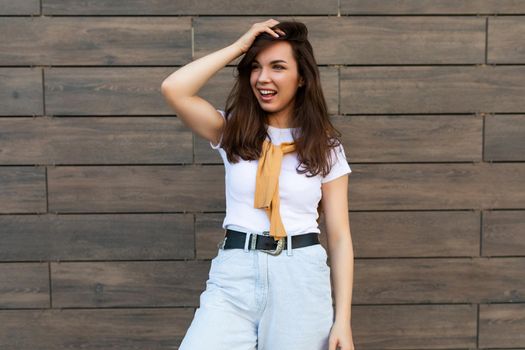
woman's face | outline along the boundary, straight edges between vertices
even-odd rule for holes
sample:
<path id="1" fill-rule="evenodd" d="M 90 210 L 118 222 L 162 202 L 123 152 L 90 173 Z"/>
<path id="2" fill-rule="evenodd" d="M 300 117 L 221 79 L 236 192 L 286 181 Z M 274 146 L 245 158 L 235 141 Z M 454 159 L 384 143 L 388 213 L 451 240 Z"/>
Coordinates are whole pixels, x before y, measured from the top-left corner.
<path id="1" fill-rule="evenodd" d="M 255 58 L 252 63 L 250 79 L 250 85 L 262 109 L 269 113 L 276 113 L 288 109 L 291 111 L 297 90 L 303 82 L 302 78 L 299 77 L 297 63 L 293 56 L 291 44 L 285 41 L 281 41 L 274 44 L 261 51 Z M 262 95 L 261 90 L 272 90 L 277 94 L 266 96 Z"/>

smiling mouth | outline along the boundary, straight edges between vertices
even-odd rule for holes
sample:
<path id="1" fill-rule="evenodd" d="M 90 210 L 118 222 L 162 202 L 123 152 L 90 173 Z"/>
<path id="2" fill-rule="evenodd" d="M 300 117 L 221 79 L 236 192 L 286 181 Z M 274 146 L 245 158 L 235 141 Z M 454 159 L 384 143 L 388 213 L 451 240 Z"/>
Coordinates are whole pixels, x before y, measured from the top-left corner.
<path id="1" fill-rule="evenodd" d="M 273 99 L 277 94 L 278 93 L 274 90 L 267 89 L 269 90 L 263 89 L 257 89 L 259 95 L 263 101 L 269 101 Z M 268 94 L 264 94 L 260 91 L 262 90 L 266 92 L 269 91 L 273 91 L 273 93 Z"/>

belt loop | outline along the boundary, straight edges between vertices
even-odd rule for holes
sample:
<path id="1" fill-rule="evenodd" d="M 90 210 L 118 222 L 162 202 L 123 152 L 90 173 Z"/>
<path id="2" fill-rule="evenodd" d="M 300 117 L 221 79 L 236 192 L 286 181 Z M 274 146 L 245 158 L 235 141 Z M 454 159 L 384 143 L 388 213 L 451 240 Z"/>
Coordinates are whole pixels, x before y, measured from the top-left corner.
<path id="1" fill-rule="evenodd" d="M 287 254 L 288 256 L 292 256 L 293 255 L 292 252 L 292 236 L 288 234 L 287 235 Z"/>
<path id="2" fill-rule="evenodd" d="M 251 239 L 250 239 L 252 234 L 251 232 L 247 232 L 245 237 L 244 248 L 244 252 L 248 252 L 249 249 L 248 248 L 249 242 L 250 244 Z"/>

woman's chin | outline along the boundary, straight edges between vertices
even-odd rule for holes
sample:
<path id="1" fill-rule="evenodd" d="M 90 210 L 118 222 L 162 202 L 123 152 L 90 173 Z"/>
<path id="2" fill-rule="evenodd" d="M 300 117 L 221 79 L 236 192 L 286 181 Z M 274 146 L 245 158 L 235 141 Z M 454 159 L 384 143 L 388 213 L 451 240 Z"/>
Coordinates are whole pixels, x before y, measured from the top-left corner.
<path id="1" fill-rule="evenodd" d="M 266 112 L 274 112 L 278 110 L 279 109 L 275 106 L 271 106 L 267 104 L 261 103 L 260 105 L 261 109 L 262 109 Z"/>

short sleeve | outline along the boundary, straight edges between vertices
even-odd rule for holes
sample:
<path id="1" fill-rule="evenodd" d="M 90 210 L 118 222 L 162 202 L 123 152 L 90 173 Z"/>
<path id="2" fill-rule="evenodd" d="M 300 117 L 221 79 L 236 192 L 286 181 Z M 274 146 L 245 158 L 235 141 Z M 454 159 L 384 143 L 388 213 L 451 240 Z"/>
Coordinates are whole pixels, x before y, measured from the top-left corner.
<path id="1" fill-rule="evenodd" d="M 221 133 L 220 139 L 218 144 L 216 145 L 213 144 L 212 141 L 209 141 L 211 148 L 217 150 L 215 149 L 219 149 L 221 147 L 222 139 L 222 135 Z M 221 115 L 224 119 L 225 117 L 225 112 L 219 109 L 216 110 L 221 114 Z"/>
<path id="2" fill-rule="evenodd" d="M 330 172 L 326 176 L 322 178 L 321 183 L 325 183 L 337 178 L 341 176 L 346 174 L 351 173 L 351 169 L 347 161 L 343 146 L 344 145 L 340 144 L 331 150 L 332 154 L 332 166 Z"/>

